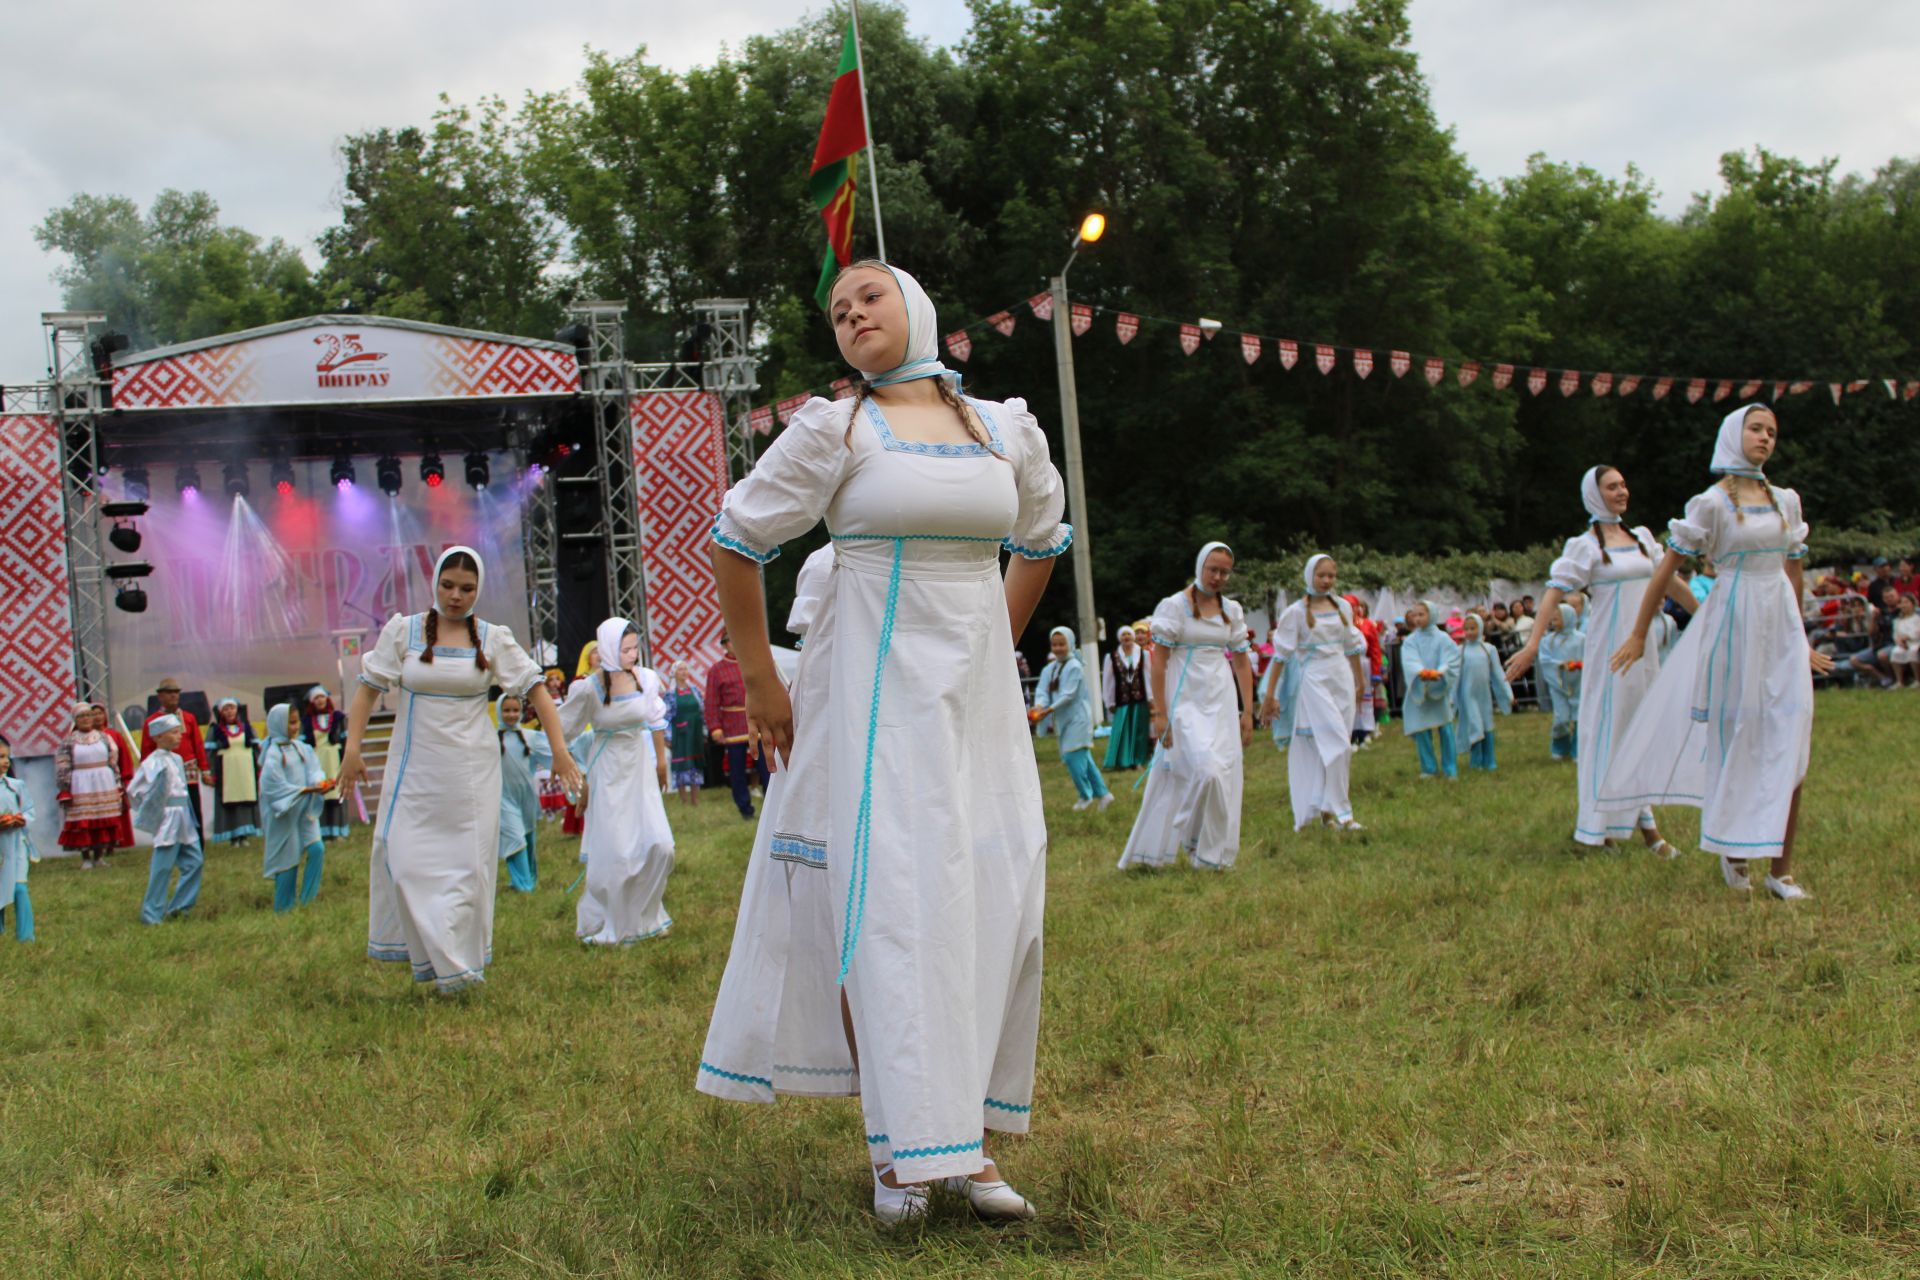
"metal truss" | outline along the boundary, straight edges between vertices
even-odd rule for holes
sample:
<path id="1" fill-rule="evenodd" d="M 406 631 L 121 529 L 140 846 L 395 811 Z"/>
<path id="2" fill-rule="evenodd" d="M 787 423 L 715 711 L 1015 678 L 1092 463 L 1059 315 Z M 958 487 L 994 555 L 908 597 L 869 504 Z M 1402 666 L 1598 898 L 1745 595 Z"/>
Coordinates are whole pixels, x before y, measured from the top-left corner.
<path id="1" fill-rule="evenodd" d="M 558 657 L 558 545 L 555 515 L 554 477 L 544 473 L 528 488 L 522 514 L 525 574 L 529 600 L 529 651 L 539 655 L 550 639 L 555 645 L 556 666 Z M 527 461 L 522 451 L 521 468 L 526 471 Z"/>
<path id="2" fill-rule="evenodd" d="M 54 396 L 51 384 L 41 382 L 15 385 L 0 385 L 0 416 L 20 415 L 43 416 L 51 413 Z"/>
<path id="3" fill-rule="evenodd" d="M 754 392 L 758 391 L 757 364 L 749 348 L 748 301 L 735 298 L 698 299 L 692 304 L 695 315 L 709 327 L 709 338 L 701 371 L 701 388 L 716 393 L 721 398 L 730 479 L 737 480 L 749 473 L 755 460 L 749 420 Z"/>
<path id="4" fill-rule="evenodd" d="M 588 359 L 581 369 L 583 391 L 592 407 L 598 434 L 595 474 L 601 503 L 601 517 L 596 536 L 603 542 L 609 613 L 633 621 L 640 635 L 642 665 L 651 665 L 643 554 L 644 537 L 631 418 L 636 373 L 624 355 L 624 302 L 620 301 L 582 302 L 570 307 L 568 315 L 588 328 Z"/>
<path id="5" fill-rule="evenodd" d="M 62 514 L 67 554 L 75 684 L 79 699 L 112 706 L 106 629 L 107 583 L 98 518 L 98 424 L 110 387 L 95 374 L 90 345 L 107 321 L 104 312 L 52 312 L 41 315 L 48 339 L 51 376 L 45 409 L 53 418 L 61 465 Z"/>

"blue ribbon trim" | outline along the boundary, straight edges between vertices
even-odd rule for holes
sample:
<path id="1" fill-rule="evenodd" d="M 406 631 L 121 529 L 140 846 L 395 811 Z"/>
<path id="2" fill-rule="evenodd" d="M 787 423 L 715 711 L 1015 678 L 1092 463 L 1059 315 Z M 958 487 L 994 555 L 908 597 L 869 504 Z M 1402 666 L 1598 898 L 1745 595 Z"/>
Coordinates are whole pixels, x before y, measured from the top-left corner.
<path id="1" fill-rule="evenodd" d="M 763 1085 L 771 1090 L 773 1081 L 767 1078 L 731 1072 L 702 1061 L 698 1064 L 700 1070 L 728 1080 L 744 1083 Z"/>

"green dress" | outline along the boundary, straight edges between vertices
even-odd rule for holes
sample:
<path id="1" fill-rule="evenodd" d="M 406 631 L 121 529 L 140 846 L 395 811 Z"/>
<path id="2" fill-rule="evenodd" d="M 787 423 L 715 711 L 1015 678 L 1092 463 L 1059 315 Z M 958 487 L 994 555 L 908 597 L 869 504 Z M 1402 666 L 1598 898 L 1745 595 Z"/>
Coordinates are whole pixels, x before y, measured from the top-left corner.
<path id="1" fill-rule="evenodd" d="M 674 788 L 704 786 L 703 762 L 707 757 L 708 735 L 704 720 L 702 699 L 698 691 L 690 689 L 671 689 L 670 727 L 671 778 Z"/>

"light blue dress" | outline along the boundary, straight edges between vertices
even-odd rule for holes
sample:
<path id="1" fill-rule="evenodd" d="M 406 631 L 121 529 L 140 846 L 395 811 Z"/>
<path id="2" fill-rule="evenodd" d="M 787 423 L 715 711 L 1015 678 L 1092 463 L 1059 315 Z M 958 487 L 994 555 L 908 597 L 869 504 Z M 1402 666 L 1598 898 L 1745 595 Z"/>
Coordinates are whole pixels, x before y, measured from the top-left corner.
<path id="1" fill-rule="evenodd" d="M 1585 635 L 1579 627 L 1578 613 L 1569 605 L 1559 605 L 1561 628 L 1545 637 L 1540 646 L 1536 679 L 1543 707 L 1551 713 L 1550 750 L 1554 759 L 1576 760 L 1581 685 L 1583 672 L 1580 668 L 1568 669 L 1569 663 L 1584 663 Z"/>
<path id="2" fill-rule="evenodd" d="M 1408 634 L 1399 646 L 1405 687 L 1401 711 L 1403 731 L 1415 740 L 1423 775 L 1457 775 L 1456 749 L 1453 739 L 1454 691 L 1460 681 L 1461 663 L 1460 647 L 1431 621 L 1438 615 L 1429 603 L 1429 624 Z M 1443 674 L 1437 680 L 1421 680 L 1420 670 L 1437 670 Z"/>
<path id="3" fill-rule="evenodd" d="M 506 862 L 510 885 L 518 892 L 532 892 L 537 886 L 537 861 L 535 845 L 539 815 L 538 791 L 534 781 L 534 771 L 551 767 L 552 753 L 544 735 L 520 728 L 501 733 L 502 784 L 499 856 Z"/>
<path id="4" fill-rule="evenodd" d="M 1468 640 L 1460 646 L 1460 676 L 1454 691 L 1456 751 L 1470 753 L 1470 765 L 1489 770 L 1495 769 L 1493 714 L 1510 714 L 1512 705 L 1512 693 L 1495 649 L 1483 640 Z"/>
<path id="5" fill-rule="evenodd" d="M 0 921 L 4 921 L 5 910 L 11 906 L 15 912 L 14 926 L 16 939 L 31 942 L 34 938 L 32 909 L 28 890 L 28 870 L 33 848 L 30 832 L 34 809 L 30 793 L 22 782 L 12 777 L 0 776 L 0 815 L 15 815 L 25 818 L 29 825 L 0 830 Z"/>
<path id="6" fill-rule="evenodd" d="M 328 780 L 314 748 L 293 733 L 292 705 L 282 704 L 271 709 L 267 722 L 269 740 L 261 752 L 260 813 L 265 829 L 263 876 L 275 882 L 274 908 L 278 913 L 311 902 L 317 894 L 324 864 L 321 818 L 327 797 L 303 789 Z M 306 862 L 303 881 L 297 885 L 303 854 Z"/>
<path id="7" fill-rule="evenodd" d="M 1081 802 L 1090 801 L 1108 795 L 1109 791 L 1092 757 L 1093 727 L 1093 707 L 1081 660 L 1071 650 L 1065 663 L 1051 659 L 1043 669 L 1034 693 L 1034 707 L 1053 707 L 1053 714 L 1046 718 L 1059 738 L 1061 755 Z"/>

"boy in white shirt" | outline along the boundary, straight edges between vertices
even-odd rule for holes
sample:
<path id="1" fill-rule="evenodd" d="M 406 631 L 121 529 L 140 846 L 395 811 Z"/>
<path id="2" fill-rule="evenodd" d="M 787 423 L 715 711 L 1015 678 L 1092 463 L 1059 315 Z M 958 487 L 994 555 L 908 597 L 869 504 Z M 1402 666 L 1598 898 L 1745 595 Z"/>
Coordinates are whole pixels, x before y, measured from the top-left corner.
<path id="1" fill-rule="evenodd" d="M 148 724 L 156 748 L 143 762 L 127 788 L 133 825 L 152 834 L 154 841 L 149 880 L 141 912 L 142 921 L 151 925 L 190 909 L 197 899 L 204 857 L 191 807 L 193 800 L 187 781 L 185 761 L 176 753 L 183 739 L 184 724 L 177 715 L 162 715 Z M 169 885 L 176 867 L 181 873 L 169 897 Z"/>

